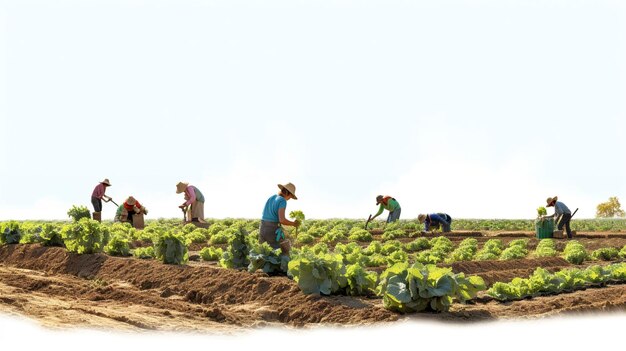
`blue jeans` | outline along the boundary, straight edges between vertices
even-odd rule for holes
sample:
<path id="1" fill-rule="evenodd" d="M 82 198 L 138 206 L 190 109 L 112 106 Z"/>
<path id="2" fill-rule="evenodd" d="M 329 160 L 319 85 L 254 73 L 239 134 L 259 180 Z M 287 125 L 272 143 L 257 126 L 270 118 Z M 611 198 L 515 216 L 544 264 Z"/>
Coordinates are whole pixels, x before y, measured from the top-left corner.
<path id="1" fill-rule="evenodd" d="M 387 223 L 390 223 L 398 220 L 400 216 L 401 210 L 401 208 L 397 208 L 396 210 L 390 212 L 387 219 Z"/>

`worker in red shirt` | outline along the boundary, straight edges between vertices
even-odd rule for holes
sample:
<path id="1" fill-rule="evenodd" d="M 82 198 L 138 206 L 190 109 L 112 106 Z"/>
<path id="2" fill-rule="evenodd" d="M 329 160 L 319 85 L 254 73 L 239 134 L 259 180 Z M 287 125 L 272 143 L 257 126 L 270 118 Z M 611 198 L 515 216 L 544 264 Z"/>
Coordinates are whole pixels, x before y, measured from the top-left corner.
<path id="1" fill-rule="evenodd" d="M 143 207 L 134 197 L 130 196 L 118 207 L 114 221 L 124 222 L 127 221 L 132 224 L 133 224 L 132 218 L 134 214 L 141 214 L 139 213 L 147 214 L 148 212 L 144 205 Z"/>
<path id="2" fill-rule="evenodd" d="M 94 212 L 99 216 L 102 209 L 102 200 L 109 202 L 112 198 L 106 195 L 105 194 L 107 187 L 111 186 L 109 179 L 105 179 L 97 185 L 92 192 L 91 201 L 94 208 Z"/>

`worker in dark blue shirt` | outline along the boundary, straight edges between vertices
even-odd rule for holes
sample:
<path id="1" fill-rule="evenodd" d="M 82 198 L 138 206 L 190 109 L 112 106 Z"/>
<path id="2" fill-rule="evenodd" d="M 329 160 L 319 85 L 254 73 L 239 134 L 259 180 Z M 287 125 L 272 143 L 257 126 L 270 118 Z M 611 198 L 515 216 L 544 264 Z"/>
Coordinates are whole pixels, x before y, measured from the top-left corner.
<path id="1" fill-rule="evenodd" d="M 434 213 L 432 214 L 419 214 L 418 219 L 419 223 L 424 223 L 424 232 L 428 232 L 431 228 L 433 230 L 439 229 L 440 225 L 442 228 L 442 232 L 450 232 L 451 228 L 450 229 L 452 218 L 448 214 L 442 213 Z"/>

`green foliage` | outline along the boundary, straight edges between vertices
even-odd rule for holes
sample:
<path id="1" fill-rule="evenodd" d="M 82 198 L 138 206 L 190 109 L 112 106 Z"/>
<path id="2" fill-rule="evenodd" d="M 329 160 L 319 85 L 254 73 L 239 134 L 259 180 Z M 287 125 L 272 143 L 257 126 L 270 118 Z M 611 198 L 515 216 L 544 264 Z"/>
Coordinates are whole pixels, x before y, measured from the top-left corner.
<path id="1" fill-rule="evenodd" d="M 498 239 L 490 239 L 484 244 L 482 249 L 476 253 L 475 258 L 477 260 L 497 260 L 501 254 L 504 248 L 502 241 Z"/>
<path id="2" fill-rule="evenodd" d="M 248 258 L 250 245 L 245 228 L 241 227 L 237 230 L 235 230 L 231 239 L 230 239 L 228 248 L 224 253 L 220 263 L 221 266 L 227 268 L 243 268 L 248 266 L 250 262 Z"/>
<path id="3" fill-rule="evenodd" d="M 397 240 L 393 240 L 385 242 L 382 247 L 380 253 L 384 255 L 389 255 L 397 251 L 401 251 L 403 250 L 403 246 L 401 242 Z"/>
<path id="4" fill-rule="evenodd" d="M 63 240 L 61 236 L 60 229 L 58 226 L 46 223 L 42 225 L 39 235 L 41 239 L 41 243 L 45 246 L 64 246 Z"/>
<path id="5" fill-rule="evenodd" d="M 20 225 L 17 221 L 11 221 L 0 224 L 0 244 L 15 244 L 19 243 L 22 235 Z"/>
<path id="6" fill-rule="evenodd" d="M 396 238 L 406 237 L 406 234 L 404 230 L 400 229 L 390 230 L 386 229 L 382 236 L 382 240 L 384 241 L 398 239 Z"/>
<path id="7" fill-rule="evenodd" d="M 290 261 L 288 265 L 288 275 L 294 279 L 298 284 L 299 288 L 306 294 L 318 294 L 329 295 L 334 293 L 338 293 L 348 285 L 347 279 L 345 275 L 346 271 L 342 256 L 338 254 L 325 254 L 318 256 L 308 253 L 303 253 L 302 255 Z"/>
<path id="8" fill-rule="evenodd" d="M 298 210 L 294 210 L 296 211 L 291 211 L 289 214 L 290 218 L 294 219 L 297 222 L 301 224 L 303 224 L 305 220 L 305 216 L 303 212 Z M 299 227 L 296 227 L 295 234 L 297 237 Z"/>
<path id="9" fill-rule="evenodd" d="M 476 239 L 472 238 L 465 238 L 459 245 L 455 250 L 451 252 L 449 257 L 446 260 L 447 262 L 466 261 L 472 260 L 476 254 L 478 250 L 478 243 Z"/>
<path id="10" fill-rule="evenodd" d="M 238 230 L 232 228 L 228 228 L 216 233 L 212 235 L 209 241 L 211 245 L 227 244 L 225 243 L 227 243 L 235 237 L 239 232 Z"/>
<path id="11" fill-rule="evenodd" d="M 622 283 L 626 281 L 626 263 L 619 263 L 605 266 L 591 266 L 584 269 L 565 269 L 555 273 L 551 273 L 541 267 L 537 268 L 529 278 L 514 278 L 510 283 L 498 282 L 494 283 L 488 291 L 488 294 L 498 300 L 503 301 L 518 300 L 523 298 L 571 291 L 584 288 L 591 285 L 602 284 L 609 282 L 615 282 Z"/>
<path id="12" fill-rule="evenodd" d="M 536 257 L 553 257 L 557 255 L 558 253 L 556 250 L 556 243 L 554 239 L 546 238 L 540 240 L 535 250 L 534 255 Z"/>
<path id="13" fill-rule="evenodd" d="M 367 242 L 371 242 L 373 238 L 370 232 L 364 229 L 356 227 L 354 227 L 350 230 L 348 239 L 351 241 Z"/>
<path id="14" fill-rule="evenodd" d="M 155 252 L 154 247 L 150 246 L 149 247 L 137 248 L 133 250 L 133 256 L 143 259 L 155 258 Z"/>
<path id="15" fill-rule="evenodd" d="M 510 242 L 508 248 L 502 251 L 500 256 L 500 260 L 505 260 L 520 259 L 525 258 L 528 254 L 527 246 L 529 239 L 517 239 Z"/>
<path id="16" fill-rule="evenodd" d="M 159 260 L 166 264 L 185 264 L 188 260 L 188 249 L 183 236 L 182 233 L 178 233 L 172 230 L 169 230 L 158 238 L 155 244 L 155 257 Z"/>
<path id="17" fill-rule="evenodd" d="M 198 228 L 197 226 L 191 223 L 187 223 L 189 224 L 185 224 L 182 228 L 182 233 L 186 235 L 192 232 Z"/>
<path id="18" fill-rule="evenodd" d="M 104 248 L 104 252 L 110 255 L 115 256 L 129 256 L 130 252 L 129 241 L 126 236 L 120 233 L 114 233 L 111 238 L 107 244 Z"/>
<path id="19" fill-rule="evenodd" d="M 431 247 L 430 243 L 428 239 L 423 237 L 415 240 L 409 243 L 404 244 L 404 250 L 408 252 L 415 252 L 420 251 L 431 248 Z"/>
<path id="20" fill-rule="evenodd" d="M 217 261 L 221 259 L 223 255 L 224 250 L 223 252 L 222 248 L 217 247 L 204 247 L 199 253 L 199 254 L 204 261 Z"/>
<path id="21" fill-rule="evenodd" d="M 608 261 L 614 260 L 619 257 L 619 252 L 616 248 L 610 247 L 608 248 L 601 248 L 596 250 L 591 253 L 592 259 Z"/>
<path id="22" fill-rule="evenodd" d="M 620 250 L 619 255 L 619 257 L 622 258 L 626 258 L 626 245 Z"/>
<path id="23" fill-rule="evenodd" d="M 538 207 L 537 210 L 538 217 L 545 216 L 547 215 L 547 211 L 545 207 L 541 206 L 542 207 Z"/>
<path id="24" fill-rule="evenodd" d="M 577 241 L 573 240 L 573 241 L 568 242 L 566 246 L 563 251 L 563 258 L 569 262 L 575 264 L 582 264 L 587 258 L 588 260 L 588 255 L 583 245 Z"/>
<path id="25" fill-rule="evenodd" d="M 378 281 L 378 274 L 375 272 L 366 271 L 361 265 L 357 264 L 347 265 L 345 276 L 347 280 L 346 294 L 352 296 L 356 296 L 375 295 Z"/>
<path id="26" fill-rule="evenodd" d="M 396 263 L 407 262 L 408 262 L 408 255 L 405 251 L 401 250 L 399 250 L 393 252 L 387 256 L 387 264 L 390 266 Z"/>
<path id="27" fill-rule="evenodd" d="M 274 249 L 267 243 L 266 242 L 255 246 L 249 251 L 248 257 L 250 262 L 248 266 L 248 272 L 254 272 L 259 269 L 268 274 L 279 273 L 287 273 L 289 260 L 290 262 L 289 256 L 285 255 L 281 255 L 281 249 Z"/>
<path id="28" fill-rule="evenodd" d="M 406 263 L 397 263 L 385 271 L 380 277 L 380 282 L 378 286 L 378 292 L 383 298 L 383 303 L 385 308 L 402 313 L 417 312 L 429 309 L 439 312 L 448 311 L 454 299 L 462 303 L 475 298 L 477 292 L 485 288 L 484 280 L 477 276 L 466 277 L 463 273 L 454 274 L 450 268 L 441 268 L 434 265 L 423 265 L 417 262 L 411 266 Z"/>
<path id="29" fill-rule="evenodd" d="M 207 242 L 208 232 L 206 229 L 202 228 L 197 228 L 192 231 L 187 233 L 184 235 L 186 244 L 189 245 L 192 243 L 205 243 Z"/>
<path id="30" fill-rule="evenodd" d="M 364 254 L 367 255 L 380 254 L 382 251 L 382 243 L 379 241 L 372 241 L 363 251 Z"/>
<path id="31" fill-rule="evenodd" d="M 104 246 L 105 237 L 108 237 L 109 231 L 107 227 L 94 220 L 87 218 L 83 218 L 75 222 L 64 226 L 61 230 L 61 236 L 68 251 L 80 254 L 88 254 L 101 252 Z"/>
<path id="32" fill-rule="evenodd" d="M 332 230 L 328 232 L 323 236 L 321 240 L 324 242 L 329 243 L 335 243 L 346 238 L 346 233 L 347 231 L 333 228 Z"/>
<path id="33" fill-rule="evenodd" d="M 371 267 L 378 267 L 387 265 L 387 257 L 381 254 L 373 254 L 369 256 L 363 256 L 363 259 L 362 263 L 364 266 Z"/>
<path id="34" fill-rule="evenodd" d="M 301 244 L 309 244 L 314 242 L 315 241 L 315 237 L 311 235 L 307 232 L 303 233 L 301 233 L 301 234 L 297 236 L 296 241 Z"/>
<path id="35" fill-rule="evenodd" d="M 91 215 L 90 211 L 87 207 L 83 206 L 77 206 L 73 205 L 72 208 L 69 209 L 67 213 L 68 217 L 72 218 L 75 222 L 79 222 L 78 221 L 83 218 L 87 218 L 90 219 Z"/>
<path id="36" fill-rule="evenodd" d="M 419 263 L 426 264 L 435 264 L 443 262 L 454 247 L 450 239 L 444 236 L 436 237 L 431 239 L 429 243 L 432 249 L 419 252 L 415 257 L 415 261 Z"/>

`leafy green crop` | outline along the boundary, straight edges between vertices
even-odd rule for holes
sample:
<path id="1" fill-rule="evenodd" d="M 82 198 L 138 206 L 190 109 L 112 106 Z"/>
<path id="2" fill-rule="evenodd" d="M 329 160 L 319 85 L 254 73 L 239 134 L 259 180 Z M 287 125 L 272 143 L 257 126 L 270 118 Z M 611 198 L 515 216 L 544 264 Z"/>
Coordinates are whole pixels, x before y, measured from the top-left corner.
<path id="1" fill-rule="evenodd" d="M 298 284 L 299 288 L 306 294 L 318 294 L 329 295 L 339 292 L 348 285 L 347 279 L 345 275 L 346 271 L 342 256 L 338 254 L 325 254 L 318 256 L 314 255 L 307 251 L 300 256 L 291 260 L 288 265 L 288 275 L 294 279 Z"/>
<path id="2" fill-rule="evenodd" d="M 626 263 L 619 263 L 605 266 L 591 266 L 584 269 L 564 269 L 558 272 L 552 273 L 540 267 L 536 269 L 530 277 L 526 278 L 514 278 L 510 283 L 498 282 L 494 283 L 488 291 L 488 294 L 498 300 L 503 301 L 515 300 L 547 294 L 551 294 L 571 291 L 583 288 L 590 285 L 611 282 L 623 283 L 626 279 Z"/>
<path id="3" fill-rule="evenodd" d="M 498 239 L 490 239 L 484 244 L 482 249 L 476 253 L 475 260 L 497 260 L 501 254 L 504 248 L 502 241 Z"/>
<path id="4" fill-rule="evenodd" d="M 217 247 L 204 247 L 199 253 L 199 254 L 204 261 L 218 261 L 222 258 L 223 254 L 223 250 L 221 248 Z"/>
<path id="5" fill-rule="evenodd" d="M 150 246 L 149 247 L 137 248 L 133 250 L 133 256 L 143 259 L 147 259 L 156 257 L 155 256 L 154 246 Z"/>
<path id="6" fill-rule="evenodd" d="M 277 273 L 286 273 L 288 269 L 289 256 L 285 255 L 281 255 L 281 249 L 274 249 L 266 242 L 255 246 L 249 251 L 248 257 L 250 262 L 248 266 L 248 272 L 254 272 L 259 269 L 268 274 Z"/>
<path id="7" fill-rule="evenodd" d="M 538 217 L 545 216 L 547 215 L 547 211 L 545 207 L 541 206 L 542 207 L 538 207 L 537 210 Z"/>
<path id="8" fill-rule="evenodd" d="M 367 255 L 380 254 L 382 251 L 382 243 L 379 241 L 372 241 L 363 251 L 364 254 Z"/>
<path id="9" fill-rule="evenodd" d="M 182 233 L 177 233 L 173 230 L 169 230 L 159 237 L 154 245 L 155 257 L 159 260 L 166 264 L 185 264 L 188 260 L 188 250 Z"/>
<path id="10" fill-rule="evenodd" d="M 42 229 L 39 235 L 41 239 L 41 243 L 45 246 L 63 246 L 63 241 L 61 237 L 60 230 L 58 226 L 46 223 L 42 225 Z"/>
<path id="11" fill-rule="evenodd" d="M 527 246 L 528 244 L 528 239 L 517 239 L 510 242 L 508 248 L 504 249 L 500 256 L 500 260 L 505 260 L 520 259 L 525 258 L 528 254 Z"/>
<path id="12" fill-rule="evenodd" d="M 61 236 L 68 251 L 83 254 L 97 253 L 103 251 L 105 237 L 108 237 L 109 231 L 107 227 L 99 222 L 88 218 L 83 218 L 75 222 L 64 226 L 61 230 Z"/>
<path id="13" fill-rule="evenodd" d="M 402 229 L 388 230 L 388 229 L 383 233 L 382 237 L 383 241 L 392 240 L 403 237 L 406 237 L 406 232 Z"/>
<path id="14" fill-rule="evenodd" d="M 384 308 L 403 313 L 423 311 L 428 308 L 434 311 L 448 311 L 454 298 L 463 303 L 475 297 L 478 291 L 483 290 L 485 286 L 483 279 L 477 276 L 466 277 L 463 273 L 454 274 L 450 268 L 441 268 L 434 265 L 423 265 L 417 262 L 411 266 L 406 263 L 397 263 L 385 271 L 380 277 L 380 282 L 378 286 L 378 292 L 383 298 Z"/>
<path id="15" fill-rule="evenodd" d="M 305 220 L 305 216 L 303 212 L 298 210 L 297 210 L 289 212 L 291 213 L 288 215 L 297 222 L 301 223 L 302 225 Z M 297 238 L 298 232 L 298 227 L 296 227 L 295 234 Z"/>
<path id="16" fill-rule="evenodd" d="M 535 250 L 534 255 L 536 257 L 553 257 L 557 255 L 558 253 L 556 250 L 556 243 L 554 239 L 546 238 L 540 240 Z"/>
<path id="17" fill-rule="evenodd" d="M 449 257 L 446 260 L 446 262 L 467 261 L 472 260 L 476 254 L 478 250 L 478 244 L 476 239 L 472 238 L 465 238 L 459 245 L 455 250 L 451 252 Z"/>
<path id="18" fill-rule="evenodd" d="M 616 248 L 610 247 L 606 248 L 601 248 L 594 251 L 591 254 L 592 257 L 597 260 L 601 260 L 608 261 L 616 259 L 619 255 L 619 251 Z"/>
<path id="19" fill-rule="evenodd" d="M 423 237 L 421 238 L 415 239 L 415 240 L 409 243 L 404 244 L 404 250 L 408 252 L 414 252 L 421 251 L 427 249 L 431 247 L 430 243 L 428 239 Z"/>
<path id="20" fill-rule="evenodd" d="M 378 281 L 378 276 L 376 272 L 366 271 L 360 264 L 353 264 L 346 267 L 346 271 L 345 275 L 347 280 L 346 294 L 352 296 L 375 295 Z"/>
<path id="21" fill-rule="evenodd" d="M 72 208 L 69 209 L 67 213 L 68 217 L 72 218 L 77 223 L 80 219 L 85 218 L 91 218 L 91 214 L 89 209 L 87 207 L 83 206 L 77 206 L 73 205 Z"/>
<path id="22" fill-rule="evenodd" d="M 367 242 L 371 242 L 373 238 L 370 232 L 364 229 L 356 227 L 354 227 L 350 230 L 348 239 L 351 241 Z"/>
<path id="23" fill-rule="evenodd" d="M 588 255 L 583 245 L 577 241 L 573 240 L 573 241 L 568 242 L 566 246 L 563 251 L 563 257 L 569 262 L 575 264 L 582 264 L 587 258 L 588 260 Z"/>
<path id="24" fill-rule="evenodd" d="M 22 233 L 21 234 L 20 224 L 16 221 L 9 221 L 0 225 L 0 244 L 15 244 L 19 243 Z"/>
<path id="25" fill-rule="evenodd" d="M 110 255 L 115 256 L 129 256 L 130 252 L 129 241 L 123 233 L 113 233 L 112 237 L 104 248 L 104 252 Z"/>
<path id="26" fill-rule="evenodd" d="M 247 234 L 245 228 L 241 227 L 239 229 L 234 231 L 228 247 L 220 261 L 220 266 L 227 268 L 242 268 L 246 267 L 250 264 L 248 257 L 250 244 L 248 241 Z"/>

